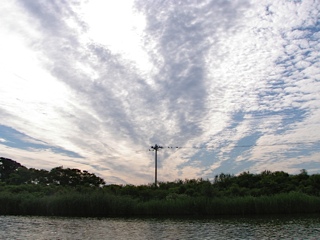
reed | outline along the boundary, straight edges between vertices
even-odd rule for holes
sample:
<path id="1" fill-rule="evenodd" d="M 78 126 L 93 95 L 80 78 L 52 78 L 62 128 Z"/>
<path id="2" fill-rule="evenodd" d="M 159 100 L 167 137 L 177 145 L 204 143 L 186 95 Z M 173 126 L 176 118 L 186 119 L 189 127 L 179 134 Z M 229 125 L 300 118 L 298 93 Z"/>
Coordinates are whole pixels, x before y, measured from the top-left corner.
<path id="1" fill-rule="evenodd" d="M 19 214 L 20 210 L 16 207 L 20 205 L 20 196 L 10 193 L 1 193 L 0 196 L 0 215 L 15 215 Z"/>
<path id="2" fill-rule="evenodd" d="M 312 196 L 297 192 L 284 193 L 271 196 L 265 196 L 255 197 L 251 196 L 237 197 L 193 197 L 182 195 L 175 198 L 163 199 L 152 199 L 147 201 L 143 201 L 127 196 L 122 196 L 110 194 L 102 191 L 93 191 L 88 193 L 74 192 L 70 191 L 56 194 L 41 196 L 38 194 L 24 192 L 16 193 L 0 192 L 0 215 L 31 215 L 93 217 L 122 216 L 192 216 L 199 215 L 204 216 L 227 215 L 245 215 L 268 214 L 320 213 L 320 197 Z"/>
<path id="3" fill-rule="evenodd" d="M 43 212 L 47 212 L 49 215 L 64 216 L 94 217 L 115 216 L 124 216 L 132 214 L 135 200 L 127 197 L 108 195 L 110 194 L 98 193 L 89 194 L 71 193 L 73 194 L 55 196 L 45 197 L 43 200 L 45 204 L 46 208 Z"/>
<path id="4" fill-rule="evenodd" d="M 272 196 L 262 197 L 255 199 L 255 214 L 283 214 L 304 213 L 316 213 L 320 212 L 320 198 L 315 196 L 311 196 L 303 193 L 295 192 L 292 192 L 284 194 L 286 193 L 279 194 Z"/>

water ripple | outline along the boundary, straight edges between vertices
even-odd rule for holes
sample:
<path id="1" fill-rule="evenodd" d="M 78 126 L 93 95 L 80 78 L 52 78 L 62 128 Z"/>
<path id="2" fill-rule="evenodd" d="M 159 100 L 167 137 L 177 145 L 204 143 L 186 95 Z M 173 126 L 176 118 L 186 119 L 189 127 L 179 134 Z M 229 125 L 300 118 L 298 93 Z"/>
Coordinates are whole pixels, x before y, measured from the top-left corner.
<path id="1" fill-rule="evenodd" d="M 68 239 L 119 239 L 127 240 L 134 239 L 145 240 L 167 239 L 171 240 L 186 239 L 199 239 L 203 240 L 208 239 L 318 239 L 320 232 L 320 220 L 316 217 L 300 217 L 294 216 L 288 217 L 238 218 L 234 217 L 230 218 L 198 219 L 158 219 L 154 218 L 142 219 L 108 218 L 101 219 L 81 218 L 32 217 L 18 216 L 0 216 L 0 239 L 34 240 L 49 239 L 55 240 Z"/>

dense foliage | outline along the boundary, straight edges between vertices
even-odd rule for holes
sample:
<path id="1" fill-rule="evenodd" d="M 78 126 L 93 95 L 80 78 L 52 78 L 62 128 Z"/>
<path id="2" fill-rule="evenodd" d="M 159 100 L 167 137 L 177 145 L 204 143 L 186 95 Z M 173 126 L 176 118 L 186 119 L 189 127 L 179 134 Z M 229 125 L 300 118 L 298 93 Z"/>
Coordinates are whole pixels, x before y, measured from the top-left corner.
<path id="1" fill-rule="evenodd" d="M 171 182 L 160 182 L 157 187 L 152 184 L 139 186 L 131 185 L 106 185 L 102 179 L 88 172 L 75 169 L 65 169 L 61 167 L 54 168 L 50 171 L 43 170 L 29 169 L 9 159 L 0 158 L 0 214 L 54 215 L 59 216 L 89 216 L 93 217 L 116 216 L 133 216 L 202 215 L 238 214 L 310 213 L 320 213 L 320 174 L 309 175 L 305 170 L 301 170 L 300 174 L 293 175 L 280 171 L 275 172 L 265 171 L 259 174 L 244 172 L 237 176 L 226 174 L 217 175 L 212 181 L 202 179 L 178 180 Z"/>
<path id="2" fill-rule="evenodd" d="M 53 185 L 68 186 L 80 186 L 78 185 L 100 186 L 105 184 L 104 180 L 94 174 L 90 173 L 87 171 L 82 171 L 78 169 L 72 169 L 68 168 L 64 169 L 62 166 L 54 168 L 49 171 L 45 170 L 40 170 L 32 168 L 27 168 L 16 162 L 10 159 L 0 157 L 0 178 L 1 182 L 12 185 L 27 184 Z"/>

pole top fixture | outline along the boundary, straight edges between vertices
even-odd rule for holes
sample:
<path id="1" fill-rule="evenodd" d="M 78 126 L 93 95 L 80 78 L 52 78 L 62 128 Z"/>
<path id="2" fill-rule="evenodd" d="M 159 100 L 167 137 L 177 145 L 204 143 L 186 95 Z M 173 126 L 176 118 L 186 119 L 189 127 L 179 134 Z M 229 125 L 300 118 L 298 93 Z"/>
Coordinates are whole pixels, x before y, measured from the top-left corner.
<path id="1" fill-rule="evenodd" d="M 155 144 L 155 146 L 151 146 L 151 150 L 152 149 L 156 151 L 159 149 L 164 148 L 162 146 Z"/>

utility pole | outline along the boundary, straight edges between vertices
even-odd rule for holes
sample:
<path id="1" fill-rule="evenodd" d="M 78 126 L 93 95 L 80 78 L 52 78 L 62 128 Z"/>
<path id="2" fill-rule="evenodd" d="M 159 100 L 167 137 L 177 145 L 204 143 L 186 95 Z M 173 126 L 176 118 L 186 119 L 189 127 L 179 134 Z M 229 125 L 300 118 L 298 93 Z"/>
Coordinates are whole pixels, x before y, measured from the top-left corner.
<path id="1" fill-rule="evenodd" d="M 148 151 L 155 151 L 155 187 L 157 187 L 157 151 L 162 148 L 163 148 L 163 147 L 156 144 L 154 145 L 156 146 L 151 146 L 151 149 Z"/>

